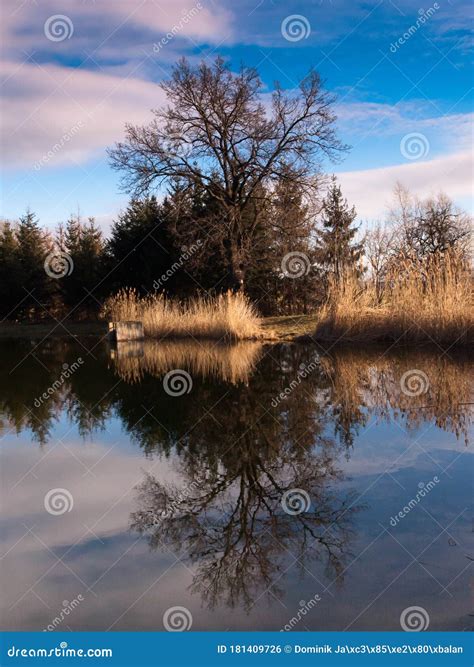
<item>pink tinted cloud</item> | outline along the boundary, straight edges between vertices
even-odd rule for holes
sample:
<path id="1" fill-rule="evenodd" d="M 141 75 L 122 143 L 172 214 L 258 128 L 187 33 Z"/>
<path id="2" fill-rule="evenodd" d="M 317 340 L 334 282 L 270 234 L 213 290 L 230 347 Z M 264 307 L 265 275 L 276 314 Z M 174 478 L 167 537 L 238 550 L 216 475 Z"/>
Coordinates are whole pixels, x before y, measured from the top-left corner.
<path id="1" fill-rule="evenodd" d="M 161 106 L 165 101 L 161 88 L 155 83 L 138 79 L 119 77 L 104 73 L 64 68 L 54 65 L 3 63 L 0 67 L 2 79 L 6 80 L 4 91 L 6 101 L 2 116 L 3 158 L 6 167 L 34 167 L 38 162 L 47 167 L 84 162 L 96 154 L 102 153 L 104 148 L 122 137 L 125 122 L 146 123 L 151 119 L 151 109 Z M 45 161 L 43 157 L 51 152 L 53 156 Z"/>

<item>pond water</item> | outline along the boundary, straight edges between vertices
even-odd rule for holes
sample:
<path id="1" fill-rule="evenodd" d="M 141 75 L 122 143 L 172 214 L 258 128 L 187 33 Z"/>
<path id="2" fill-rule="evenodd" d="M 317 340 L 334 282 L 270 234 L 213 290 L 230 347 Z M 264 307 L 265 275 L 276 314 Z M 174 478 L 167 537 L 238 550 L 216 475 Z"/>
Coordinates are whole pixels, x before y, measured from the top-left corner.
<path id="1" fill-rule="evenodd" d="M 231 346 L 203 342 L 129 343 L 113 349 L 105 342 L 91 338 L 72 341 L 58 340 L 0 343 L 0 406 L 2 526 L 1 535 L 1 618 L 3 630 L 162 630 L 172 623 L 198 630 L 399 630 L 404 623 L 419 623 L 431 630 L 468 630 L 473 623 L 471 566 L 474 560 L 474 530 L 472 508 L 472 359 L 454 350 L 320 349 L 314 346 L 243 343 Z"/>

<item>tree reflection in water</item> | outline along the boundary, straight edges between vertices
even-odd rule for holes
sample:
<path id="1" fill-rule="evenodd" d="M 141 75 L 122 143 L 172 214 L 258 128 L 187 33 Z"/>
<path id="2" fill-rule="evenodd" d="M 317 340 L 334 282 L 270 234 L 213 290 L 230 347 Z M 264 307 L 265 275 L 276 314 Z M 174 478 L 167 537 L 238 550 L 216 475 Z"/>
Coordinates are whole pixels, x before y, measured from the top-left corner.
<path id="1" fill-rule="evenodd" d="M 247 610 L 267 589 L 277 596 L 283 593 L 280 585 L 289 564 L 297 564 L 301 569 L 310 567 L 310 561 L 324 559 L 330 573 L 336 577 L 342 573 L 348 552 L 351 518 L 358 508 L 351 506 L 352 498 L 348 495 L 342 499 L 330 490 L 330 484 L 340 478 L 330 448 L 326 446 L 317 453 L 307 451 L 299 460 L 282 452 L 258 453 L 252 446 L 250 432 L 248 440 L 234 451 L 234 464 L 229 468 L 224 464 L 209 472 L 205 460 L 188 466 L 185 473 L 187 481 L 183 488 L 161 483 L 153 476 L 147 475 L 138 490 L 139 509 L 132 514 L 132 527 L 142 533 L 148 534 L 151 548 L 169 547 L 177 556 L 185 557 L 196 566 L 192 587 L 211 608 L 222 601 L 232 607 L 242 603 Z M 297 514 L 288 514 L 281 502 L 284 492 L 299 489 L 307 492 L 311 502 L 307 510 Z"/>
<path id="2" fill-rule="evenodd" d="M 425 349 L 415 350 L 333 349 L 326 355 L 307 345 L 277 345 L 265 348 L 256 342 L 225 347 L 210 343 L 189 344 L 185 342 L 118 347 L 113 353 L 106 345 L 93 344 L 94 356 L 86 356 L 83 346 L 65 341 L 48 341 L 34 352 L 40 364 L 21 346 L 0 346 L 0 369 L 5 380 L 0 383 L 0 417 L 18 432 L 28 428 L 35 439 L 45 446 L 56 423 L 65 415 L 84 438 L 118 419 L 126 435 L 149 456 L 172 456 L 182 481 L 179 487 L 147 476 L 137 491 L 138 506 L 132 516 L 132 527 L 148 536 L 152 547 L 166 546 L 183 558 L 188 558 L 195 568 L 193 587 L 211 607 L 223 600 L 228 604 L 249 606 L 268 589 L 277 596 L 285 584 L 285 570 L 294 562 L 308 569 L 318 560 L 328 567 L 332 579 L 341 578 L 350 549 L 351 523 L 359 507 L 350 495 L 337 465 L 342 455 L 349 456 L 359 429 L 371 419 L 396 421 L 409 430 L 429 422 L 466 440 L 471 417 L 473 368 L 470 357 L 452 350 L 448 356 Z M 191 393 L 172 397 L 163 387 L 163 375 L 178 367 L 191 373 L 193 384 Z M 312 501 L 309 510 L 296 515 L 286 514 L 281 503 L 284 493 L 293 489 L 303 489 Z M 36 401 L 60 375 L 65 363 L 71 365 L 81 355 L 86 361 L 45 402 Z M 421 371 L 429 381 L 424 391 L 415 396 L 402 390 L 402 377 L 415 369 Z M 15 391 L 9 372 L 14 367 Z M 312 370 L 302 377 L 301 368 Z"/>

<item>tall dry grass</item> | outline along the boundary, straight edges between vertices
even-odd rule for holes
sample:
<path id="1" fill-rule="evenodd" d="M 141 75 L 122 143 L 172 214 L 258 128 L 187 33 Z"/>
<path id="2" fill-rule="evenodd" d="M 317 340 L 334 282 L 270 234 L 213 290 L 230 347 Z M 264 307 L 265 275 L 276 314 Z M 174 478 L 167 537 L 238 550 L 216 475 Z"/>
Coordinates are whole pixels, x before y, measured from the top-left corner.
<path id="1" fill-rule="evenodd" d="M 467 444 L 474 415 L 474 368 L 471 355 L 462 350 L 453 351 L 448 355 L 442 355 L 437 346 L 423 346 L 412 349 L 406 347 L 386 350 L 384 346 L 372 348 L 351 345 L 333 347 L 328 355 L 320 356 L 321 369 L 330 382 L 330 403 L 337 407 L 337 413 L 341 422 L 349 427 L 355 422 L 363 423 L 372 415 L 384 420 L 403 418 L 407 428 L 418 429 L 422 424 L 433 423 L 439 428 L 453 433 Z"/>
<path id="2" fill-rule="evenodd" d="M 255 339 L 262 337 L 261 321 L 253 306 L 245 295 L 231 292 L 211 298 L 198 298 L 180 302 L 165 299 L 162 295 L 154 295 L 141 298 L 133 289 L 123 289 L 116 295 L 106 300 L 101 313 L 102 318 L 117 321 L 143 321 L 145 337 L 160 338 L 172 337 L 179 338 L 187 337 L 233 340 Z"/>
<path id="3" fill-rule="evenodd" d="M 111 354 L 117 374 L 128 383 L 140 382 L 146 374 L 160 378 L 173 369 L 184 369 L 190 372 L 193 378 L 214 379 L 233 384 L 248 383 L 260 357 L 263 346 L 261 342 L 253 341 L 242 341 L 231 343 L 218 343 L 207 341 L 196 341 L 192 340 L 168 340 L 159 342 L 155 340 L 118 342 L 116 349 L 111 350 Z"/>
<path id="4" fill-rule="evenodd" d="M 474 321 L 472 279 L 471 273 L 464 260 L 454 252 L 443 255 L 434 255 L 423 262 L 407 258 L 398 260 L 387 273 L 381 294 L 377 294 L 374 284 L 370 281 L 361 282 L 354 274 L 347 273 L 341 281 L 330 285 L 328 300 L 321 312 L 315 336 L 321 340 L 364 341 L 428 341 L 463 344 L 474 343 Z"/>

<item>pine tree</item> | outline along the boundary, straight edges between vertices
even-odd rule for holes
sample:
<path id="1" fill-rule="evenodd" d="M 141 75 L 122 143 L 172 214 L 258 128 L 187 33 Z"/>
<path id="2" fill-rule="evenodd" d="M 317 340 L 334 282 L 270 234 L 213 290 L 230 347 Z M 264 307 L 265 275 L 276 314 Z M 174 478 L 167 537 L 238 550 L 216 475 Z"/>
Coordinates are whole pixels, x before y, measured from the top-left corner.
<path id="1" fill-rule="evenodd" d="M 99 297 L 102 293 L 102 279 L 104 275 L 104 243 L 101 230 L 96 226 L 94 218 L 89 218 L 87 223 L 83 223 L 81 217 L 77 215 L 69 218 L 63 235 L 61 226 L 56 236 L 56 243 L 61 252 L 68 255 L 67 261 L 70 265 L 71 271 L 60 280 L 60 284 L 64 302 L 69 312 L 75 317 L 87 315 L 98 308 Z"/>
<path id="2" fill-rule="evenodd" d="M 24 294 L 21 293 L 20 280 L 21 275 L 19 263 L 18 250 L 18 243 L 16 238 L 15 229 L 10 222 L 6 221 L 0 223 L 0 312 L 2 318 L 15 319 L 17 315 L 16 309 Z"/>
<path id="3" fill-rule="evenodd" d="M 47 234 L 39 227 L 35 214 L 29 210 L 20 218 L 16 234 L 18 247 L 17 251 L 19 275 L 19 284 L 22 289 L 22 301 L 18 309 L 19 314 L 29 317 L 44 317 L 50 304 L 52 295 L 56 288 L 53 280 L 48 275 L 45 269 L 45 261 L 51 246 L 51 241 Z"/>
<path id="4" fill-rule="evenodd" d="M 112 228 L 111 236 L 107 245 L 107 271 L 110 275 L 109 288 L 113 290 L 124 287 L 134 288 L 143 294 L 153 291 L 155 281 L 159 280 L 172 265 L 175 258 L 175 251 L 172 241 L 168 223 L 161 207 L 154 196 L 141 200 L 132 200 L 125 212 L 121 213 Z"/>
<path id="5" fill-rule="evenodd" d="M 359 228 L 353 224 L 357 215 L 355 207 L 349 208 L 347 201 L 342 194 L 341 188 L 337 183 L 337 179 L 333 176 L 330 188 L 326 197 L 323 202 L 321 219 L 322 227 L 318 234 L 317 251 L 318 262 L 325 272 L 333 277 L 338 283 L 346 270 L 360 270 L 359 264 L 363 251 L 363 242 L 356 242 L 355 237 Z"/>

